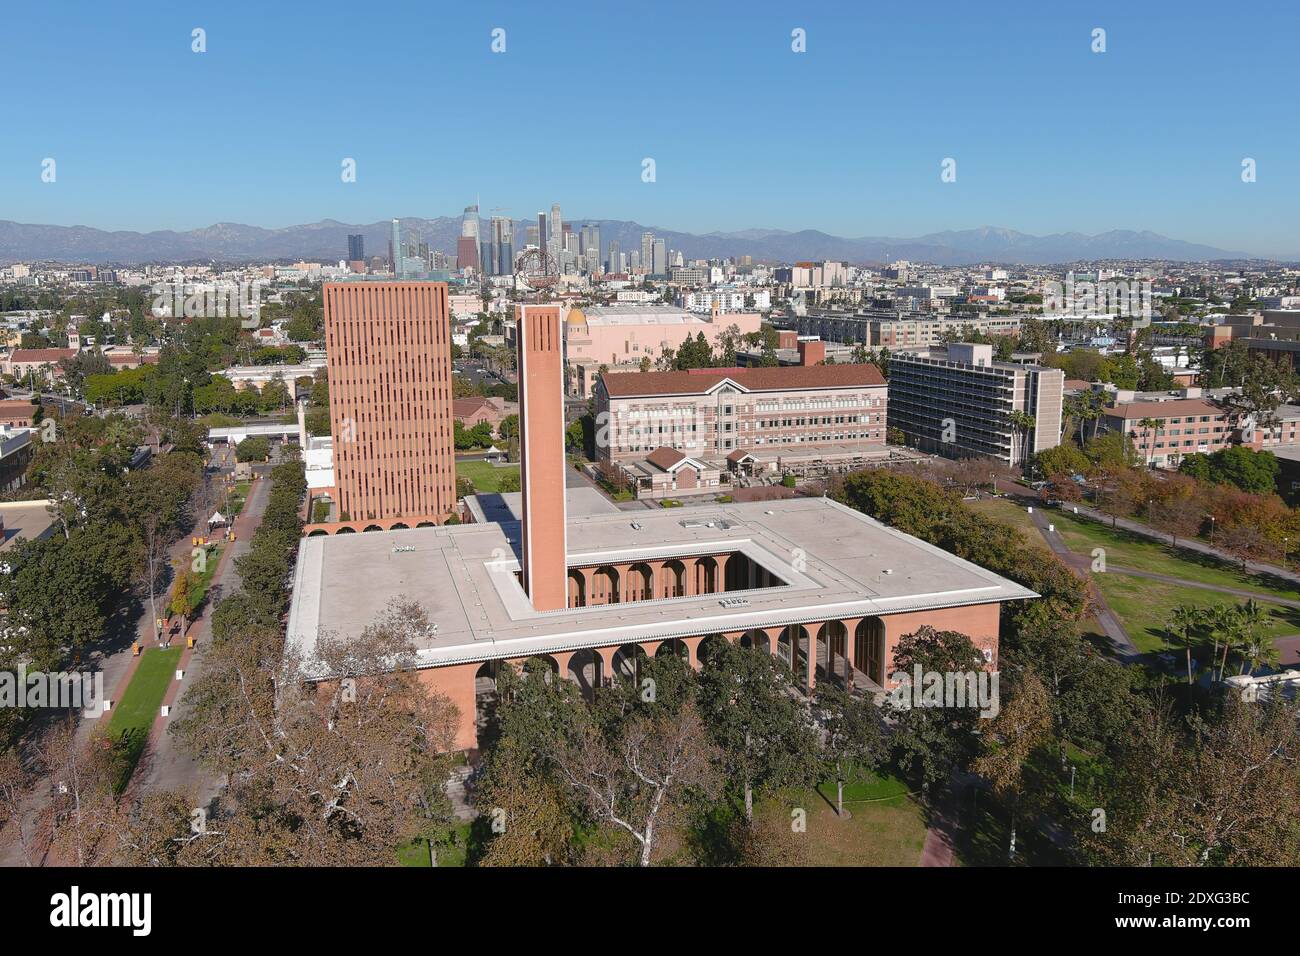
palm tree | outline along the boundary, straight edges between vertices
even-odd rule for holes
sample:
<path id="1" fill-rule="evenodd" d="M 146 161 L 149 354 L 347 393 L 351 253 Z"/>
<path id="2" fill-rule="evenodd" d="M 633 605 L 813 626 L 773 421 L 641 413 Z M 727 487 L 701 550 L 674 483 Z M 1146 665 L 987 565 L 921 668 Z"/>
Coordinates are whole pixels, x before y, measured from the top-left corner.
<path id="1" fill-rule="evenodd" d="M 1154 454 L 1155 439 L 1159 436 L 1162 420 L 1150 417 L 1146 417 L 1140 420 L 1139 425 L 1143 428 L 1147 430 L 1147 464 L 1149 468 L 1153 462 Z"/>
<path id="2" fill-rule="evenodd" d="M 1020 410 L 1015 410 L 1009 414 L 1008 419 L 1013 435 L 1013 442 L 1018 442 L 1020 449 L 1021 465 L 1027 474 L 1028 464 L 1028 438 L 1035 427 L 1036 421 L 1034 417 L 1028 413 Z"/>
<path id="3" fill-rule="evenodd" d="M 1204 623 L 1208 625 L 1213 636 L 1213 647 L 1210 658 L 1211 680 L 1215 679 L 1216 660 L 1219 656 L 1219 646 L 1222 638 L 1225 648 L 1224 653 L 1225 659 L 1235 621 L 1236 613 L 1235 609 L 1224 605 L 1217 605 L 1204 612 Z"/>
<path id="4" fill-rule="evenodd" d="M 1170 621 L 1175 631 L 1179 636 L 1186 652 L 1187 678 L 1189 686 L 1193 683 L 1191 654 L 1193 641 L 1192 633 L 1204 622 L 1206 615 L 1204 609 L 1190 605 L 1180 604 L 1173 608 Z"/>
<path id="5" fill-rule="evenodd" d="M 1269 615 L 1253 597 L 1238 607 L 1238 612 L 1242 627 L 1241 662 L 1239 673 L 1253 675 L 1254 670 L 1262 660 L 1268 663 L 1274 662 L 1278 656 L 1276 648 L 1271 641 L 1260 633 L 1268 621 Z M 1246 667 L 1249 659 L 1249 671 Z"/>
<path id="6" fill-rule="evenodd" d="M 1243 639 L 1243 622 L 1240 608 L 1222 606 L 1217 608 L 1214 623 L 1216 630 L 1216 646 L 1221 635 L 1223 642 L 1223 651 L 1214 679 L 1221 681 L 1226 667 L 1226 662 L 1230 651 L 1241 643 Z"/>

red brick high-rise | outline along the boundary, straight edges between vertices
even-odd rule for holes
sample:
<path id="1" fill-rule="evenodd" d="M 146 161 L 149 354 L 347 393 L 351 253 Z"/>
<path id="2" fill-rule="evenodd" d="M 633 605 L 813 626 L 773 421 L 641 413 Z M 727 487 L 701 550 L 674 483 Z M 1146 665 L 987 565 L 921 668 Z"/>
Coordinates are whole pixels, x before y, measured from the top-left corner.
<path id="1" fill-rule="evenodd" d="M 516 307 L 518 351 L 521 446 L 522 530 L 522 583 L 536 611 L 563 610 L 567 605 L 567 571 L 562 338 L 559 306 L 550 305 L 525 305 Z"/>
<path id="2" fill-rule="evenodd" d="M 401 519 L 441 521 L 454 512 L 456 502 L 453 445 L 451 337 L 446 283 L 354 281 L 324 284 L 324 309 L 333 460 L 339 519 L 355 521 Z"/>

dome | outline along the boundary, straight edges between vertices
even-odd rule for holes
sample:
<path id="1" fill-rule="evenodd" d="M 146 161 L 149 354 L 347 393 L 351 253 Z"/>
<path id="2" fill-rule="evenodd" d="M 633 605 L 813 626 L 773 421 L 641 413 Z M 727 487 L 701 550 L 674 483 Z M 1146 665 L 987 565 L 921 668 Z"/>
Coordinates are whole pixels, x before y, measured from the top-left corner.
<path id="1" fill-rule="evenodd" d="M 575 307 L 570 310 L 566 318 L 566 324 L 575 326 L 586 325 L 585 315 L 581 309 Z"/>

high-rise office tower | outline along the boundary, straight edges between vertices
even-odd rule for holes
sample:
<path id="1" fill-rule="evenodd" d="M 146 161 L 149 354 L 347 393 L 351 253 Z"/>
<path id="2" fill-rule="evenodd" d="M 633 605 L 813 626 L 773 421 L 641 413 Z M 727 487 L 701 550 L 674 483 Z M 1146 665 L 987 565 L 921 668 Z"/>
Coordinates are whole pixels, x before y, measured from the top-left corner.
<path id="1" fill-rule="evenodd" d="M 562 222 L 560 203 L 553 203 L 551 209 L 548 236 L 558 241 L 562 234 L 563 220 Z"/>
<path id="2" fill-rule="evenodd" d="M 564 437 L 563 365 L 559 306 L 552 305 L 516 305 L 519 377 L 518 381 L 522 502 L 521 524 L 522 585 L 536 611 L 564 610 L 568 603 Z"/>
<path id="3" fill-rule="evenodd" d="M 545 212 L 539 211 L 537 215 L 537 242 L 538 248 L 544 252 L 549 253 L 548 238 L 547 220 Z"/>
<path id="4" fill-rule="evenodd" d="M 495 247 L 496 257 L 496 267 L 495 274 L 502 275 L 509 275 L 513 273 L 513 221 L 508 217 L 494 216 L 491 221 L 493 242 Z"/>
<path id="5" fill-rule="evenodd" d="M 324 312 L 331 429 L 338 512 L 355 521 L 400 518 L 440 521 L 454 512 L 456 502 L 453 445 L 451 342 L 446 283 L 354 281 L 324 284 Z"/>
<path id="6" fill-rule="evenodd" d="M 642 233 L 641 242 L 641 253 L 640 262 L 642 267 L 648 272 L 652 271 L 653 253 L 654 233 L 646 231 Z"/>
<path id="7" fill-rule="evenodd" d="M 479 237 L 478 204 L 465 207 L 463 218 L 461 234 L 457 242 L 457 265 L 459 269 L 481 269 L 481 262 L 479 254 Z"/>
<path id="8" fill-rule="evenodd" d="M 490 276 L 496 274 L 496 255 L 495 246 L 491 238 L 480 241 L 480 257 L 482 274 Z"/>
<path id="9" fill-rule="evenodd" d="M 611 240 L 609 244 L 608 255 L 608 273 L 615 274 L 621 272 L 620 263 L 621 256 L 620 249 L 620 244 L 618 240 Z"/>
<path id="10" fill-rule="evenodd" d="M 652 245 L 652 260 L 650 274 L 658 276 L 666 276 L 669 272 L 666 243 L 665 239 L 655 238 Z"/>
<path id="11" fill-rule="evenodd" d="M 401 272 L 402 249 L 400 235 L 400 221 L 396 218 L 391 221 L 391 233 L 389 243 L 389 258 L 391 270 L 393 275 L 400 278 Z"/>
<path id="12" fill-rule="evenodd" d="M 365 257 L 364 250 L 364 238 L 362 234 L 348 234 L 348 262 L 357 262 L 364 261 Z"/>

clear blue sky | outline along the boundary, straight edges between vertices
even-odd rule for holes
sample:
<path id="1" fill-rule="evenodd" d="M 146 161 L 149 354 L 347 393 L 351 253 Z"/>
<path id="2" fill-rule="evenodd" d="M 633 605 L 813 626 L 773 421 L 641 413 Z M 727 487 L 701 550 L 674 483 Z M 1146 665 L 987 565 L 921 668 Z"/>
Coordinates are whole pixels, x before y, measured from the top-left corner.
<path id="1" fill-rule="evenodd" d="M 474 198 L 522 218 L 559 200 L 567 217 L 619 218 L 688 231 L 815 228 L 843 236 L 910 235 L 995 224 L 1033 233 L 1133 228 L 1260 254 L 1300 255 L 1300 135 L 1295 47 L 1300 7 L 1292 0 L 1231 4 L 1206 0 L 847 3 L 688 2 L 313 2 L 294 15 L 275 2 L 133 3 L 65 2 L 24 5 L 4 43 L 4 134 L 0 139 L 0 219 L 115 229 L 189 229 L 227 220 L 273 227 L 331 218 L 350 222 L 456 213 Z M 940 161 L 957 159 L 957 183 L 940 183 Z M 1242 157 L 1258 161 L 1258 182 L 1241 183 Z M 358 182 L 340 182 L 342 158 L 357 159 Z M 191 53 L 192 28 L 206 28 L 208 53 Z M 1107 29 L 1107 53 L 1090 52 L 1092 28 Z M 57 183 L 39 180 L 44 157 L 57 159 Z M 642 158 L 657 162 L 657 183 L 640 182 Z M 807 30 L 807 53 L 791 52 L 791 30 Z M 506 53 L 489 50 L 494 27 L 506 29 Z"/>

